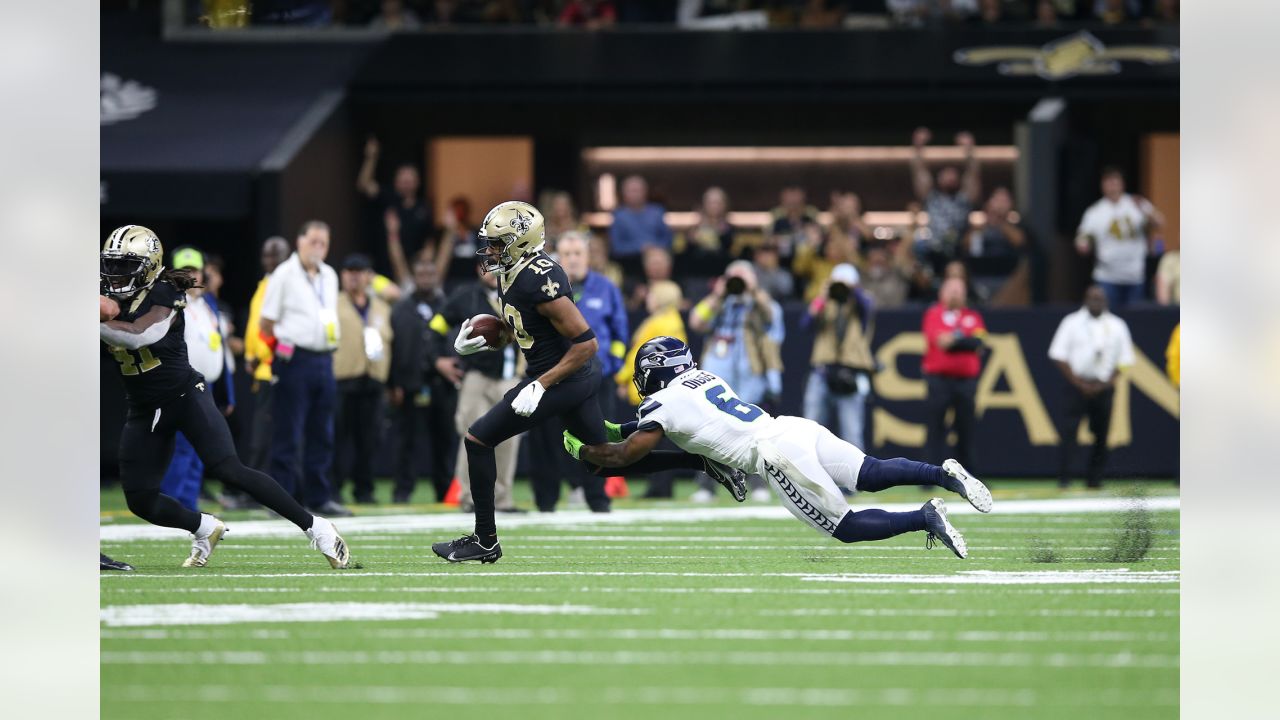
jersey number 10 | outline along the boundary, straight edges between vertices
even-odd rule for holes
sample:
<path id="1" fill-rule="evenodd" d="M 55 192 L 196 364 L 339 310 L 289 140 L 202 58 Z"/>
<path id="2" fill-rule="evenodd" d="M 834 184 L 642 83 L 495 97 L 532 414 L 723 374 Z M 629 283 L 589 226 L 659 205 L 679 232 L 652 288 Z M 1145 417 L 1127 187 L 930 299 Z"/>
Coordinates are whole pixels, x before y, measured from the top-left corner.
<path id="1" fill-rule="evenodd" d="M 721 411 L 726 413 L 745 422 L 752 422 L 763 414 L 762 409 L 752 404 L 746 403 L 728 394 L 724 386 L 716 385 L 706 389 L 706 398 Z"/>

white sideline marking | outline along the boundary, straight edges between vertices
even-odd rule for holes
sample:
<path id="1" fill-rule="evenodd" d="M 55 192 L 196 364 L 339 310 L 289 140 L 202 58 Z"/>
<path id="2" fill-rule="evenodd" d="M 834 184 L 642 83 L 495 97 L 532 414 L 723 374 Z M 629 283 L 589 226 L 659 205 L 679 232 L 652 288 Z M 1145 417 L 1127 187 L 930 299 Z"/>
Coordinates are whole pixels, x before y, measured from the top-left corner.
<path id="1" fill-rule="evenodd" d="M 591 525 L 609 525 L 662 522 L 681 523 L 762 519 L 795 521 L 782 505 L 751 505 L 732 507 L 666 509 L 627 509 L 605 514 L 578 511 L 503 517 L 501 523 L 503 528 L 546 526 L 570 528 Z M 336 523 L 344 534 L 373 532 L 392 533 L 411 533 L 423 531 L 457 531 L 469 525 L 470 519 L 455 513 L 370 516 L 341 519 Z M 1131 502 L 1122 498 L 1081 498 L 1069 499 L 997 501 L 994 512 L 1002 515 L 1118 512 L 1127 509 Z M 104 541 L 169 540 L 186 536 L 182 531 L 143 524 L 105 524 L 100 527 L 100 539 Z M 287 522 L 276 520 L 231 522 L 229 539 L 260 537 L 299 537 L 301 531 Z M 1145 506 L 1152 510 L 1179 510 L 1179 497 L 1155 497 L 1145 500 Z M 977 514 L 967 503 L 944 494 L 948 501 L 948 515 Z M 920 503 L 894 503 L 875 507 L 891 511 L 918 510 Z M 861 504 L 854 509 L 866 509 Z"/>
<path id="2" fill-rule="evenodd" d="M 499 639 L 503 640 L 718 641 L 754 641 L 765 642 L 788 641 L 844 642 L 859 641 L 912 642 L 991 642 L 1044 643 L 1081 642 L 1100 643 L 1177 642 L 1178 634 L 1168 632 L 1082 631 L 1045 632 L 1041 631 L 944 631 L 922 630 L 892 631 L 866 630 L 770 630 L 747 628 L 702 630 L 638 628 L 606 630 L 523 628 L 398 628 L 392 629 L 366 629 L 361 632 L 362 637 L 389 640 L 450 640 Z M 243 631 L 170 629 L 104 629 L 99 633 L 102 639 L 138 640 L 208 640 L 240 637 Z M 288 632 L 277 632 L 256 638 L 294 642 L 298 639 Z"/>
<path id="3" fill-rule="evenodd" d="M 1009 667 L 1177 669 L 1180 663 L 1178 654 L 1142 654 L 1125 651 L 1110 653 L 945 652 L 886 651 L 880 652 L 811 651 L 667 651 L 597 650 L 468 651 L 456 650 L 284 651 L 101 651 L 101 664 L 144 665 L 302 665 L 318 666 L 417 665 L 496 665 L 670 666 L 676 665 L 793 667 L 797 666 L 844 667 L 850 666 L 961 667 Z"/>
<path id="4" fill-rule="evenodd" d="M 443 613 L 501 613 L 531 615 L 594 615 L 641 614 L 640 610 L 619 610 L 569 605 L 398 603 L 337 602 L 333 603 L 296 603 L 259 605 L 237 604 L 158 604 L 107 606 L 100 609 L 100 622 L 110 627 L 177 625 L 216 625 L 240 623 L 279 622 L 326 622 L 356 620 L 393 620 L 434 619 Z"/>

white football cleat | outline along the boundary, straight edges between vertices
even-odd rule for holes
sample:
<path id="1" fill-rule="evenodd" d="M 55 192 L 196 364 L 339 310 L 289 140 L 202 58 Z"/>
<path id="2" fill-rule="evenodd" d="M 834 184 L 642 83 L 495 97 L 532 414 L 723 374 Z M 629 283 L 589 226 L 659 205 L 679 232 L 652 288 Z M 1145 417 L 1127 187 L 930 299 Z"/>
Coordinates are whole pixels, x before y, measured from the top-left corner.
<path id="1" fill-rule="evenodd" d="M 925 517 L 925 529 L 928 534 L 926 538 L 926 548 L 931 549 L 936 541 L 940 541 L 958 557 L 962 559 L 967 558 L 967 545 L 962 535 L 948 520 L 944 501 L 940 498 L 933 498 L 922 506 Z"/>
<path id="2" fill-rule="evenodd" d="M 345 569 L 349 566 L 350 558 L 349 552 L 344 540 L 338 533 L 332 522 L 319 516 L 313 516 L 313 526 L 305 532 L 311 541 L 312 548 L 320 551 L 326 558 L 333 569 Z"/>
<path id="3" fill-rule="evenodd" d="M 941 467 L 949 476 L 960 482 L 963 487 L 963 492 L 959 493 L 965 496 L 972 506 L 980 512 L 985 513 L 991 512 L 993 503 L 992 495 L 987 487 L 979 480 L 973 476 L 955 459 L 946 459 Z"/>
<path id="4" fill-rule="evenodd" d="M 206 513 L 201 515 L 201 525 L 192 536 L 192 548 L 190 556 L 182 563 L 182 567 L 205 567 L 210 555 L 227 531 L 225 524 L 217 518 Z"/>

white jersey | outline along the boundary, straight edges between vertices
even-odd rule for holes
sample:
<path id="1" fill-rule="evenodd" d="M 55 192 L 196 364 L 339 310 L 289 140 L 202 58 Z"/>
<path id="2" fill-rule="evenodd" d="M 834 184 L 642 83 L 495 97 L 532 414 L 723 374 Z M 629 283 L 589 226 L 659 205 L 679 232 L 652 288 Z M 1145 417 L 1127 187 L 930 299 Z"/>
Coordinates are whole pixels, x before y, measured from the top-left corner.
<path id="1" fill-rule="evenodd" d="M 1087 209 L 1082 218 L 1077 234 L 1090 236 L 1095 244 L 1096 262 L 1093 277 L 1094 281 L 1125 284 L 1141 284 L 1145 277 L 1145 260 L 1147 253 L 1146 225 L 1149 202 L 1143 200 L 1142 206 L 1130 194 L 1124 194 L 1117 203 L 1102 197 Z"/>
<path id="2" fill-rule="evenodd" d="M 756 406 L 740 400 L 726 381 L 712 373 L 695 368 L 678 376 L 665 388 L 645 398 L 637 410 L 639 430 L 661 428 L 674 443 L 685 451 L 703 456 L 749 473 L 759 473 L 760 457 L 758 444 L 777 435 L 776 419 Z"/>

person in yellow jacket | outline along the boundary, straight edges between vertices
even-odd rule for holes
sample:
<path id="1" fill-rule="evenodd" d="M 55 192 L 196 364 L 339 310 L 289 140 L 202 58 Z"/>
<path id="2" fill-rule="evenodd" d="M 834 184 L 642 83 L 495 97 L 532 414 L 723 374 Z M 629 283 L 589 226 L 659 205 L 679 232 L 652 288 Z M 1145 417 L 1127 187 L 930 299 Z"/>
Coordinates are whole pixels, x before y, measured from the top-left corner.
<path id="1" fill-rule="evenodd" d="M 683 296 L 679 285 L 669 280 L 652 282 L 646 297 L 646 309 L 649 314 L 640 324 L 633 335 L 629 351 L 620 370 L 613 377 L 618 386 L 618 396 L 629 401 L 633 407 L 639 405 L 641 399 L 633 382 L 635 358 L 640 347 L 651 338 L 665 335 L 687 342 L 687 331 L 679 310 L 683 302 Z M 650 473 L 644 498 L 673 498 L 674 472 Z"/>
<path id="2" fill-rule="evenodd" d="M 633 335 L 631 346 L 620 370 L 613 376 L 619 388 L 619 397 L 626 399 L 634 406 L 638 406 L 641 399 L 632 381 L 636 353 L 641 345 L 653 337 L 668 336 L 687 342 L 687 332 L 680 314 L 680 307 L 683 301 L 683 296 L 679 285 L 671 281 L 656 281 L 649 289 L 646 300 L 646 308 L 649 314 L 641 323 Z"/>
<path id="3" fill-rule="evenodd" d="M 1175 387 L 1180 387 L 1180 322 L 1172 332 L 1166 352 L 1166 371 L 1168 376 Z"/>
<path id="4" fill-rule="evenodd" d="M 252 376 L 253 413 L 250 422 L 250 437 L 246 465 L 267 472 L 272 432 L 271 415 L 273 375 L 271 366 L 273 352 L 260 335 L 261 312 L 270 275 L 293 252 L 290 243 L 282 236 L 273 236 L 263 243 L 260 259 L 264 274 L 251 300 L 244 341 L 244 354 L 245 368 Z M 227 488 L 218 500 L 228 509 L 242 509 L 256 505 L 248 497 Z"/>

